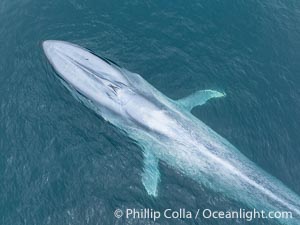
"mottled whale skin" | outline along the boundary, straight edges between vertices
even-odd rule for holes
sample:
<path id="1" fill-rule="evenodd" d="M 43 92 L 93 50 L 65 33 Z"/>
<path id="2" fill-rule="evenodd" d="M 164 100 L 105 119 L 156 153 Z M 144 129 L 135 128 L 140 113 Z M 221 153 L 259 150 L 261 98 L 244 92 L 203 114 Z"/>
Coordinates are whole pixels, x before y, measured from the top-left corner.
<path id="1" fill-rule="evenodd" d="M 142 148 L 144 155 L 144 167 L 142 177 L 142 182 L 149 195 L 157 196 L 160 177 L 158 162 L 160 160 L 174 169 L 213 190 L 224 194 L 251 207 L 267 211 L 276 210 L 293 212 L 293 219 L 280 219 L 283 224 L 300 224 L 300 200 L 299 196 L 286 187 L 278 180 L 265 172 L 240 153 L 235 147 L 190 113 L 191 109 L 195 106 L 204 104 L 208 99 L 225 96 L 224 94 L 213 90 L 207 90 L 199 91 L 185 98 L 176 101 L 168 98 L 145 81 L 140 75 L 128 71 L 109 60 L 99 57 L 88 50 L 68 42 L 52 40 L 43 41 L 43 49 L 49 61 L 65 85 L 75 97 L 95 111 L 106 120 L 122 130 Z"/>

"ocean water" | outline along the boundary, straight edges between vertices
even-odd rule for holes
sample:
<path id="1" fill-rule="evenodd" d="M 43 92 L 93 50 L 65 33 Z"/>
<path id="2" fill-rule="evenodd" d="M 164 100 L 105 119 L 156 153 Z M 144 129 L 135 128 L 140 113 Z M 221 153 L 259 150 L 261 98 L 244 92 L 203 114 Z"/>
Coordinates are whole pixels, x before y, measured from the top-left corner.
<path id="1" fill-rule="evenodd" d="M 184 97 L 200 89 L 214 89 L 227 92 L 225 98 L 210 101 L 204 106 L 195 108 L 192 113 L 237 147 L 240 151 L 266 171 L 280 180 L 300 196 L 300 2 L 296 0 L 285 1 L 277 0 L 222 1 L 218 0 L 202 1 L 109 1 L 71 0 L 67 1 L 1 0 L 0 5 L 0 205 L 0 225 L 35 225 L 52 224 L 60 225 L 164 224 L 176 225 L 205 224 L 279 224 L 274 220 L 256 220 L 249 222 L 243 220 L 197 219 L 161 219 L 157 220 L 114 218 L 115 209 L 138 208 L 152 208 L 156 210 L 185 208 L 192 211 L 207 208 L 218 210 L 247 208 L 241 204 L 209 190 L 162 163 L 158 198 L 148 197 L 141 181 L 143 158 L 141 149 L 117 129 L 73 98 L 60 82 L 42 52 L 41 44 L 43 40 L 54 39 L 70 41 L 92 50 L 96 53 L 111 59 L 127 69 L 138 73 L 161 92 L 174 99 Z"/>

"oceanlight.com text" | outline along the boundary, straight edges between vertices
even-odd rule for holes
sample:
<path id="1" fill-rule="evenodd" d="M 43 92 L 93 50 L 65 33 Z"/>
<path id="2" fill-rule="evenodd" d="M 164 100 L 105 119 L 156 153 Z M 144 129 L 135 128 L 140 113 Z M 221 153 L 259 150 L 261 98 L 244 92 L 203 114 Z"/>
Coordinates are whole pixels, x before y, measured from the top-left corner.
<path id="1" fill-rule="evenodd" d="M 161 218 L 170 219 L 223 219 L 240 219 L 245 220 L 250 222 L 255 219 L 286 219 L 288 220 L 293 218 L 292 212 L 288 211 L 269 211 L 253 209 L 251 210 L 242 209 L 234 210 L 218 211 L 210 209 L 198 209 L 195 211 L 182 208 L 176 210 L 174 209 L 168 208 L 161 211 L 149 208 L 140 209 L 134 208 L 129 208 L 125 209 L 116 209 L 114 212 L 114 216 L 118 219 L 122 218 L 131 219 L 149 219 L 155 221 Z"/>

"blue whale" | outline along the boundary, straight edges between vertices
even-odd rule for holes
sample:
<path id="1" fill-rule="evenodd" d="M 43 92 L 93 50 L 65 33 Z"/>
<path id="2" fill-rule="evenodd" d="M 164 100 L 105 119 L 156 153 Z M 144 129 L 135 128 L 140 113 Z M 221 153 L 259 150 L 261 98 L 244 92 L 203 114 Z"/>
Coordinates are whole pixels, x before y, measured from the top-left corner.
<path id="1" fill-rule="evenodd" d="M 267 211 L 287 211 L 292 213 L 292 218 L 278 220 L 285 224 L 300 224 L 300 197 L 278 180 L 265 172 L 242 154 L 231 144 L 194 116 L 190 112 L 193 107 L 205 104 L 209 99 L 224 97 L 226 94 L 213 90 L 200 90 L 187 97 L 175 101 L 165 96 L 149 84 L 139 75 L 122 68 L 108 59 L 102 58 L 77 45 L 62 41 L 48 40 L 43 42 L 43 49 L 48 59 L 65 86 L 69 89 L 74 96 L 110 123 L 122 130 L 140 146 L 144 155 L 144 166 L 141 179 L 147 193 L 152 196 L 158 196 L 158 186 L 160 181 L 159 160 L 185 175 L 213 190 L 245 204 L 250 207 Z"/>

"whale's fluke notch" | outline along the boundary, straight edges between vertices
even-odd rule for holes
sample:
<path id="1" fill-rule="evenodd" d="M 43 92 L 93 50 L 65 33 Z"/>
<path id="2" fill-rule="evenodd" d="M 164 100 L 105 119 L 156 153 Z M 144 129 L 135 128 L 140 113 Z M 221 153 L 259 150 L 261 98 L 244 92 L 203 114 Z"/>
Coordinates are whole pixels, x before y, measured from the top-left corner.
<path id="1" fill-rule="evenodd" d="M 217 91 L 207 89 L 209 90 L 200 90 L 184 98 L 177 100 L 177 104 L 178 103 L 189 111 L 191 111 L 194 107 L 199 106 L 204 104 L 209 100 L 213 98 L 216 98 L 223 97 L 227 94 Z"/>
<path id="2" fill-rule="evenodd" d="M 151 149 L 147 147 L 145 148 L 144 149 L 144 165 L 142 177 L 142 182 L 148 194 L 152 196 L 157 197 L 158 193 L 157 187 L 159 182 L 160 182 L 160 172 L 158 166 L 158 161 L 157 157 L 153 154 Z"/>

